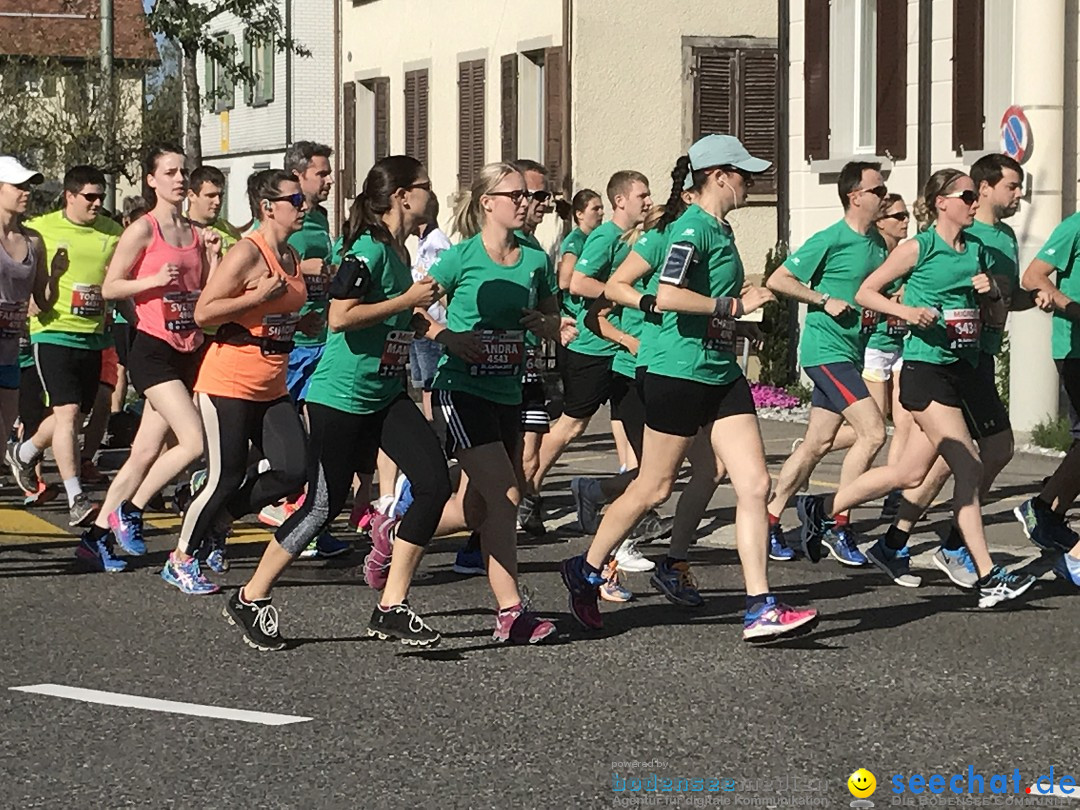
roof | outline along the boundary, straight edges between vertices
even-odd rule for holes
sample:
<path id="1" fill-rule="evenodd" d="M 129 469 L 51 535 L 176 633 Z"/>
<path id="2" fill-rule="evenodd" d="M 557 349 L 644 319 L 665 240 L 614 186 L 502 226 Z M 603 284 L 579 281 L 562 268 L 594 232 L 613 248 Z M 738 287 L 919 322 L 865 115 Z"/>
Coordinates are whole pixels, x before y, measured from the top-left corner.
<path id="1" fill-rule="evenodd" d="M 96 57 L 100 47 L 100 0 L 0 0 L 0 55 L 48 56 L 73 58 Z M 114 0 L 114 58 L 122 60 L 158 61 L 157 48 L 148 27 L 141 0 Z"/>

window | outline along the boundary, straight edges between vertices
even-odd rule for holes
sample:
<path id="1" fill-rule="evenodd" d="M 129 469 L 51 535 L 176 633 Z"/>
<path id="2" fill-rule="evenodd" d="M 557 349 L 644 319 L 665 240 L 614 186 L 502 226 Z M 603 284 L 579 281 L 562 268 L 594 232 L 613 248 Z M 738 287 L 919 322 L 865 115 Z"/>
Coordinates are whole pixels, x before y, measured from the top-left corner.
<path id="1" fill-rule="evenodd" d="M 693 135 L 694 140 L 711 133 L 732 134 L 739 138 L 752 154 L 772 162 L 773 166 L 755 181 L 755 194 L 777 194 L 777 164 L 781 158 L 777 131 L 779 120 L 779 61 L 776 47 L 748 39 L 730 40 L 731 46 L 711 48 L 693 48 L 694 80 Z"/>
<path id="2" fill-rule="evenodd" d="M 249 106 L 259 107 L 268 105 L 273 101 L 275 90 L 275 51 L 273 38 L 268 40 L 245 41 L 244 62 L 255 78 L 255 82 L 247 86 L 247 102 Z"/>
<path id="3" fill-rule="evenodd" d="M 390 89 L 390 81 L 388 77 L 376 77 L 355 82 L 355 140 L 354 177 L 363 177 L 374 162 L 389 155 Z M 348 94 L 346 94 L 345 111 L 349 108 Z"/>
<path id="4" fill-rule="evenodd" d="M 343 113 L 342 140 L 342 157 L 339 168 L 340 174 L 340 190 L 345 200 L 349 200 L 355 197 L 356 181 L 357 119 L 357 87 L 355 82 L 345 82 L 342 89 L 342 109 Z"/>
<path id="5" fill-rule="evenodd" d="M 877 13 L 875 0 L 832 0 L 830 38 L 836 47 L 831 48 L 829 69 L 831 81 L 830 108 L 832 150 L 837 156 L 876 153 L 876 53 Z"/>
<path id="6" fill-rule="evenodd" d="M 405 73 L 405 152 L 428 167 L 429 76 L 428 69 L 422 69 Z"/>
<path id="7" fill-rule="evenodd" d="M 233 109 L 235 105 L 235 85 L 228 76 L 224 64 L 212 58 L 207 54 L 205 60 L 205 90 L 212 111 L 218 113 Z M 221 34 L 216 37 L 221 43 L 222 47 L 231 53 L 235 47 L 235 37 L 231 34 Z"/>
<path id="8" fill-rule="evenodd" d="M 485 59 L 459 62 L 459 158 L 458 179 L 460 188 L 468 188 L 471 184 L 485 163 Z"/>
<path id="9" fill-rule="evenodd" d="M 57 89 L 56 75 L 45 66 L 20 65 L 17 71 L 17 84 L 28 97 L 36 98 L 47 97 L 56 97 Z"/>
<path id="10" fill-rule="evenodd" d="M 529 158 L 544 164 L 548 170 L 554 188 L 561 188 L 562 128 L 563 115 L 562 92 L 562 48 L 555 47 L 508 55 L 502 58 L 502 155 L 504 159 Z"/>
<path id="11" fill-rule="evenodd" d="M 1014 0 L 985 0 L 985 27 L 984 82 L 985 150 L 996 152 L 1000 150 L 1000 135 L 998 125 L 1006 109 L 1013 104 L 1012 82 L 1014 53 L 1013 48 Z"/>

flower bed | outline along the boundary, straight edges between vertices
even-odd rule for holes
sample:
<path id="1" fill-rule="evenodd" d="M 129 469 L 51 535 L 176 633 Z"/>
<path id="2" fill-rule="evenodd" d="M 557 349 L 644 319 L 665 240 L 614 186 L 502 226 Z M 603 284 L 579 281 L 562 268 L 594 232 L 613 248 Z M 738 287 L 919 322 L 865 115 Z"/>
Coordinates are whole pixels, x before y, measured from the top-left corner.
<path id="1" fill-rule="evenodd" d="M 775 386 L 752 382 L 750 384 L 755 406 L 759 409 L 798 409 L 802 404 L 798 398 Z"/>

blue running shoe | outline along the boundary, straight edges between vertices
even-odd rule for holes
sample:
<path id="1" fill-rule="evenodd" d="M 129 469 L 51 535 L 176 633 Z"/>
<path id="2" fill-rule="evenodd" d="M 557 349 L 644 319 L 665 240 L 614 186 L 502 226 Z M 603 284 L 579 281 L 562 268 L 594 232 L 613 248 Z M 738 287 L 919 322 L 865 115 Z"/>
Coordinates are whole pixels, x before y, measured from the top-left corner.
<path id="1" fill-rule="evenodd" d="M 92 539 L 89 530 L 83 534 L 75 552 L 77 560 L 81 563 L 102 572 L 111 573 L 123 572 L 127 568 L 127 563 L 114 555 L 113 541 L 109 533 L 96 540 Z"/>
<path id="2" fill-rule="evenodd" d="M 657 568 L 650 579 L 651 584 L 658 590 L 671 602 L 677 605 L 691 607 L 700 607 L 705 601 L 699 592 L 687 561 L 679 561 L 669 566 L 665 558 Z"/>
<path id="3" fill-rule="evenodd" d="M 769 526 L 768 534 L 769 542 L 769 550 L 768 555 L 770 560 L 777 561 L 789 561 L 795 559 L 795 551 L 787 547 L 785 542 L 783 528 L 778 524 Z"/>
<path id="4" fill-rule="evenodd" d="M 129 503 L 125 501 L 107 516 L 108 525 L 115 539 L 127 554 L 136 556 L 145 554 L 147 550 L 143 535 L 143 519 L 141 511 L 131 511 L 125 514 L 124 507 Z"/>
<path id="5" fill-rule="evenodd" d="M 335 537 L 326 530 L 316 540 L 316 544 L 317 556 L 321 558 L 332 558 L 350 553 L 353 549 L 353 544 L 347 541 L 341 540 Z"/>
<path id="6" fill-rule="evenodd" d="M 193 557 L 186 561 L 177 560 L 174 552 L 169 558 L 161 572 L 161 578 L 166 582 L 176 587 L 184 593 L 191 595 L 207 595 L 215 593 L 220 590 L 219 586 L 209 580 L 202 574 L 198 559 Z"/>
<path id="7" fill-rule="evenodd" d="M 827 531 L 822 541 L 825 546 L 829 551 L 841 564 L 853 567 L 858 567 L 866 565 L 868 561 L 865 555 L 859 550 L 855 540 L 855 535 L 848 526 L 834 528 Z"/>
<path id="8" fill-rule="evenodd" d="M 466 547 L 458 550 L 453 567 L 453 571 L 458 574 L 474 576 L 475 575 L 484 575 L 486 572 L 482 553 L 480 549 L 471 550 Z"/>
<path id="9" fill-rule="evenodd" d="M 966 589 L 974 589 L 979 579 L 975 563 L 966 547 L 962 546 L 959 550 L 948 550 L 943 547 L 939 548 L 932 558 L 933 563 L 948 576 L 951 581 L 958 587 Z"/>
<path id="10" fill-rule="evenodd" d="M 910 553 L 906 546 L 897 550 L 889 549 L 883 537 L 870 547 L 865 555 L 869 561 L 889 577 L 894 583 L 903 587 L 916 588 L 922 584 L 922 578 L 910 573 Z"/>
<path id="11" fill-rule="evenodd" d="M 388 511 L 389 516 L 393 517 L 399 520 L 402 518 L 413 502 L 413 497 L 411 489 L 411 483 L 408 478 L 402 474 L 399 475 L 395 485 L 394 499 Z"/>
<path id="12" fill-rule="evenodd" d="M 800 550 L 811 562 L 816 563 L 822 559 L 822 543 L 830 522 L 825 514 L 823 497 L 819 495 L 805 495 L 798 497 L 796 502 L 798 515 L 802 523 L 800 531 Z"/>
<path id="13" fill-rule="evenodd" d="M 579 556 L 563 560 L 560 566 L 561 577 L 569 593 L 569 608 L 571 613 L 578 622 L 587 629 L 602 629 L 603 624 L 598 604 L 599 587 L 605 583 L 601 574 L 589 575 L 584 572 L 584 554 Z"/>

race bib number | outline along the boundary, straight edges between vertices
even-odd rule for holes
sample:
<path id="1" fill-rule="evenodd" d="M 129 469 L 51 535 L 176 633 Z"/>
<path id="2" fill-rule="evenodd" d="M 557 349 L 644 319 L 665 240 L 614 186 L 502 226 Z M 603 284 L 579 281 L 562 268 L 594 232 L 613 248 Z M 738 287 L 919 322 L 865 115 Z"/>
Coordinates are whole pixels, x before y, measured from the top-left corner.
<path id="1" fill-rule="evenodd" d="M 105 312 L 104 302 L 100 285 L 83 284 L 75 283 L 72 288 L 71 311 L 73 315 L 90 318 L 101 317 Z"/>
<path id="2" fill-rule="evenodd" d="M 736 345 L 736 323 L 734 319 L 716 316 L 709 316 L 709 321 L 704 342 L 706 350 L 734 353 Z"/>
<path id="3" fill-rule="evenodd" d="M 886 332 L 889 337 L 895 337 L 899 338 L 907 335 L 909 331 L 909 327 L 906 321 L 902 318 L 894 316 L 887 316 L 886 321 Z"/>
<path id="4" fill-rule="evenodd" d="M 265 316 L 262 323 L 264 332 L 264 337 L 268 340 L 283 343 L 289 343 L 293 341 L 298 323 L 300 319 L 298 314 L 285 313 Z M 261 351 L 265 355 L 285 353 L 271 350 L 264 346 Z"/>
<path id="5" fill-rule="evenodd" d="M 523 330 L 481 330 L 476 333 L 481 343 L 481 349 L 484 359 L 481 363 L 469 365 L 470 376 L 518 376 L 522 375 L 524 348 L 523 340 L 524 336 Z"/>
<path id="6" fill-rule="evenodd" d="M 186 333 L 196 331 L 197 327 L 195 320 L 195 307 L 201 291 L 167 293 L 163 296 L 164 324 L 167 331 L 173 333 Z"/>
<path id="7" fill-rule="evenodd" d="M 378 372 L 379 377 L 405 377 L 410 354 L 410 347 L 414 338 L 414 332 L 402 330 L 393 330 L 388 333 L 384 344 Z"/>
<path id="8" fill-rule="evenodd" d="M 319 303 L 327 301 L 329 296 L 329 280 L 327 276 L 323 274 L 303 274 L 304 279 L 307 291 L 307 301 L 310 303 Z"/>
<path id="9" fill-rule="evenodd" d="M 542 362 L 539 347 L 531 346 L 525 348 L 525 369 L 523 378 L 523 382 L 536 382 L 541 380 Z"/>
<path id="10" fill-rule="evenodd" d="M 952 309 L 944 311 L 943 315 L 945 323 L 949 349 L 964 349 L 978 346 L 981 329 L 981 322 L 978 309 Z"/>
<path id="11" fill-rule="evenodd" d="M 880 320 L 880 314 L 870 309 L 863 309 L 862 312 L 860 333 L 864 335 L 869 335 L 875 330 Z"/>
<path id="12" fill-rule="evenodd" d="M 28 302 L 0 302 L 0 339 L 21 339 L 27 331 Z"/>

